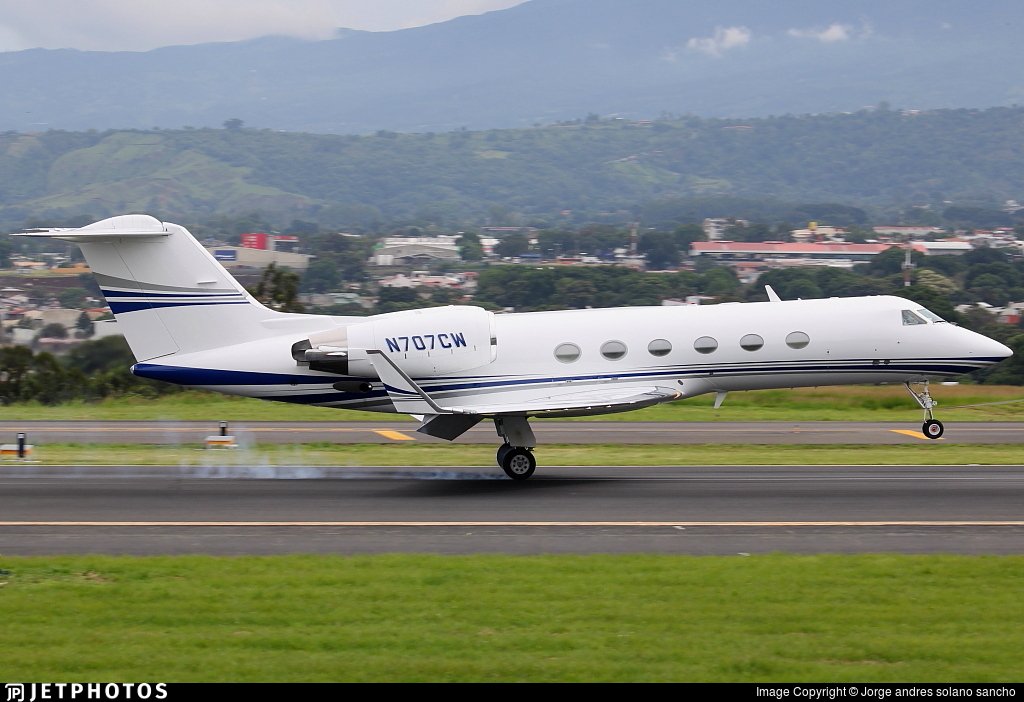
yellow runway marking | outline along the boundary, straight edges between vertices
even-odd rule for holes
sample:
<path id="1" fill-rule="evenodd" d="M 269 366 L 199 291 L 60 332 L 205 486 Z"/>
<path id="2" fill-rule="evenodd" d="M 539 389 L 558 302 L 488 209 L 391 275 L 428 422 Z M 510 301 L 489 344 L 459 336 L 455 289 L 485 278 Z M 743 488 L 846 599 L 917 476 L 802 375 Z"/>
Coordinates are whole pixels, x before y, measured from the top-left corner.
<path id="1" fill-rule="evenodd" d="M 460 527 L 698 527 L 761 527 L 778 528 L 801 527 L 1024 527 L 1024 521 L 882 521 L 687 521 L 0 521 L 0 527 Z"/>
<path id="2" fill-rule="evenodd" d="M 409 436 L 399 431 L 393 430 L 373 430 L 374 433 L 386 438 L 396 441 L 415 441 L 414 437 Z"/>
<path id="3" fill-rule="evenodd" d="M 901 434 L 923 440 L 930 441 L 932 440 L 925 436 L 922 432 L 911 430 L 893 429 L 889 432 Z M 941 438 L 937 440 L 944 440 Z"/>

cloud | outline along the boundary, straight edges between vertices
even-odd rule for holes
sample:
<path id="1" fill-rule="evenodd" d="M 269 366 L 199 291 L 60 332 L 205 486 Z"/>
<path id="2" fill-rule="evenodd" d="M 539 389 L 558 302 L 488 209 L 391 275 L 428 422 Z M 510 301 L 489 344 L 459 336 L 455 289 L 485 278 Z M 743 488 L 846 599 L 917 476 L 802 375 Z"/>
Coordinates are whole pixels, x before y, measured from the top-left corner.
<path id="1" fill-rule="evenodd" d="M 723 52 L 730 49 L 747 45 L 751 41 L 752 33 L 748 28 L 740 26 L 723 28 L 717 26 L 712 37 L 694 38 L 689 39 L 686 45 L 687 49 L 707 54 L 713 56 L 721 56 Z"/>
<path id="2" fill-rule="evenodd" d="M 813 39 L 823 43 L 833 43 L 847 41 L 853 37 L 853 27 L 838 23 L 834 23 L 823 29 L 812 28 L 804 29 L 793 28 L 788 30 L 787 34 L 792 37 Z"/>

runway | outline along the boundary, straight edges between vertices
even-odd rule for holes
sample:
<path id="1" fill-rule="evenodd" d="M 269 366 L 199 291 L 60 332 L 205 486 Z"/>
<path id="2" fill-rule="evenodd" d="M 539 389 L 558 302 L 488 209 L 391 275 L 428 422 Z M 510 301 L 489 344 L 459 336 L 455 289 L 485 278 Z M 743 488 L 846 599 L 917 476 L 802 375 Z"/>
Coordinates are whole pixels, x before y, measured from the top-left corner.
<path id="1" fill-rule="evenodd" d="M 540 444 L 692 444 L 715 443 L 762 444 L 896 444 L 930 441 L 920 433 L 920 422 L 890 423 L 868 422 L 614 422 L 537 420 L 531 424 Z M 204 437 L 219 432 L 218 422 L 146 421 L 0 421 L 0 443 L 13 441 L 17 432 L 26 432 L 30 443 L 202 444 Z M 259 443 L 386 443 L 399 441 L 446 442 L 416 432 L 414 422 L 239 422 L 230 422 L 229 430 L 243 446 Z M 980 443 L 993 444 L 1024 443 L 1024 423 L 1017 422 L 947 423 L 942 443 Z M 459 443 L 494 444 L 500 443 L 490 421 L 484 421 L 458 439 Z"/>
<path id="2" fill-rule="evenodd" d="M 432 553 L 615 553 L 744 554 L 778 551 L 799 552 L 1024 553 L 1024 466 L 886 466 L 551 467 L 524 484 L 505 480 L 497 468 L 238 468 L 11 466 L 0 472 L 0 554 L 110 553 L 115 554 L 209 553 L 220 554 L 425 552 Z"/>

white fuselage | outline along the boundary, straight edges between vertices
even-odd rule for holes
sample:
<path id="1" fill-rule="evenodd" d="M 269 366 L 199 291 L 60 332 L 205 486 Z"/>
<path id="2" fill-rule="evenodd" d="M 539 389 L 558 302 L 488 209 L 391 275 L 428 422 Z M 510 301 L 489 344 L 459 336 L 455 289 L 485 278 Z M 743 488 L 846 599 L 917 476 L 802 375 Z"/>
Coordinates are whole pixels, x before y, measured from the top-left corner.
<path id="1" fill-rule="evenodd" d="M 955 376 L 995 363 L 1010 354 L 1004 345 L 950 323 L 927 320 L 907 325 L 901 312 L 921 309 L 919 305 L 895 296 L 711 305 L 598 309 L 493 315 L 489 330 L 464 330 L 470 344 L 490 344 L 489 362 L 456 372 L 410 373 L 421 387 L 439 400 L 457 399 L 461 406 L 536 399 L 539 392 L 608 387 L 672 387 L 684 398 L 710 392 L 808 386 L 918 381 Z M 169 357 L 164 365 L 159 359 L 136 365 L 136 374 L 229 393 L 301 403 L 394 412 L 387 394 L 379 385 L 364 393 L 336 389 L 334 384 L 356 378 L 314 370 L 293 360 L 289 350 L 299 335 L 292 333 L 242 344 Z M 378 337 L 376 343 L 399 367 L 420 368 L 430 349 L 416 351 L 425 334 L 417 334 L 396 351 Z M 324 318 L 320 333 L 328 335 L 358 322 L 387 319 L 390 335 L 403 318 L 385 314 L 374 319 Z M 445 307 L 419 311 L 416 323 L 429 330 L 431 315 L 436 315 L 438 333 L 460 332 L 446 321 Z"/>

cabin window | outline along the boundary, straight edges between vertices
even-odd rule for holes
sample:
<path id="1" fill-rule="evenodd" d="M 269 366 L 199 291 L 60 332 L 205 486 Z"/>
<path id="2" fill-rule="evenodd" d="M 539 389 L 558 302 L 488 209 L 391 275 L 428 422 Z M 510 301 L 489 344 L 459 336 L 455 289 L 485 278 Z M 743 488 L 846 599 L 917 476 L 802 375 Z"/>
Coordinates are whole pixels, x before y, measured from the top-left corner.
<path id="1" fill-rule="evenodd" d="M 718 341 L 711 337 L 705 336 L 697 339 L 694 343 L 694 349 L 698 352 L 704 354 L 709 354 L 715 351 L 718 347 Z"/>
<path id="2" fill-rule="evenodd" d="M 672 346 L 670 342 L 664 339 L 654 339 L 648 346 L 648 350 L 651 355 L 658 357 L 662 357 L 667 355 L 672 351 Z"/>
<path id="3" fill-rule="evenodd" d="M 806 333 L 799 331 L 789 333 L 785 341 L 790 348 L 797 349 L 805 348 L 810 342 L 809 336 Z"/>
<path id="4" fill-rule="evenodd" d="M 756 334 L 747 334 L 741 338 L 740 343 L 741 348 L 748 351 L 756 351 L 763 347 L 764 341 L 762 337 Z"/>
<path id="5" fill-rule="evenodd" d="M 944 322 L 945 320 L 938 315 L 934 313 L 927 309 L 922 308 L 917 310 L 916 313 L 921 316 L 934 323 L 937 322 Z"/>
<path id="6" fill-rule="evenodd" d="M 902 322 L 904 326 L 928 324 L 926 320 L 912 311 L 910 310 L 902 310 Z"/>
<path id="7" fill-rule="evenodd" d="M 622 341 L 608 341 L 603 344 L 600 349 L 601 355 L 608 360 L 617 360 L 623 358 L 627 352 L 627 347 Z"/>
<path id="8" fill-rule="evenodd" d="M 570 343 L 562 343 L 557 346 L 554 352 L 555 358 L 562 363 L 571 363 L 577 360 L 581 354 L 581 350 L 576 344 Z"/>

